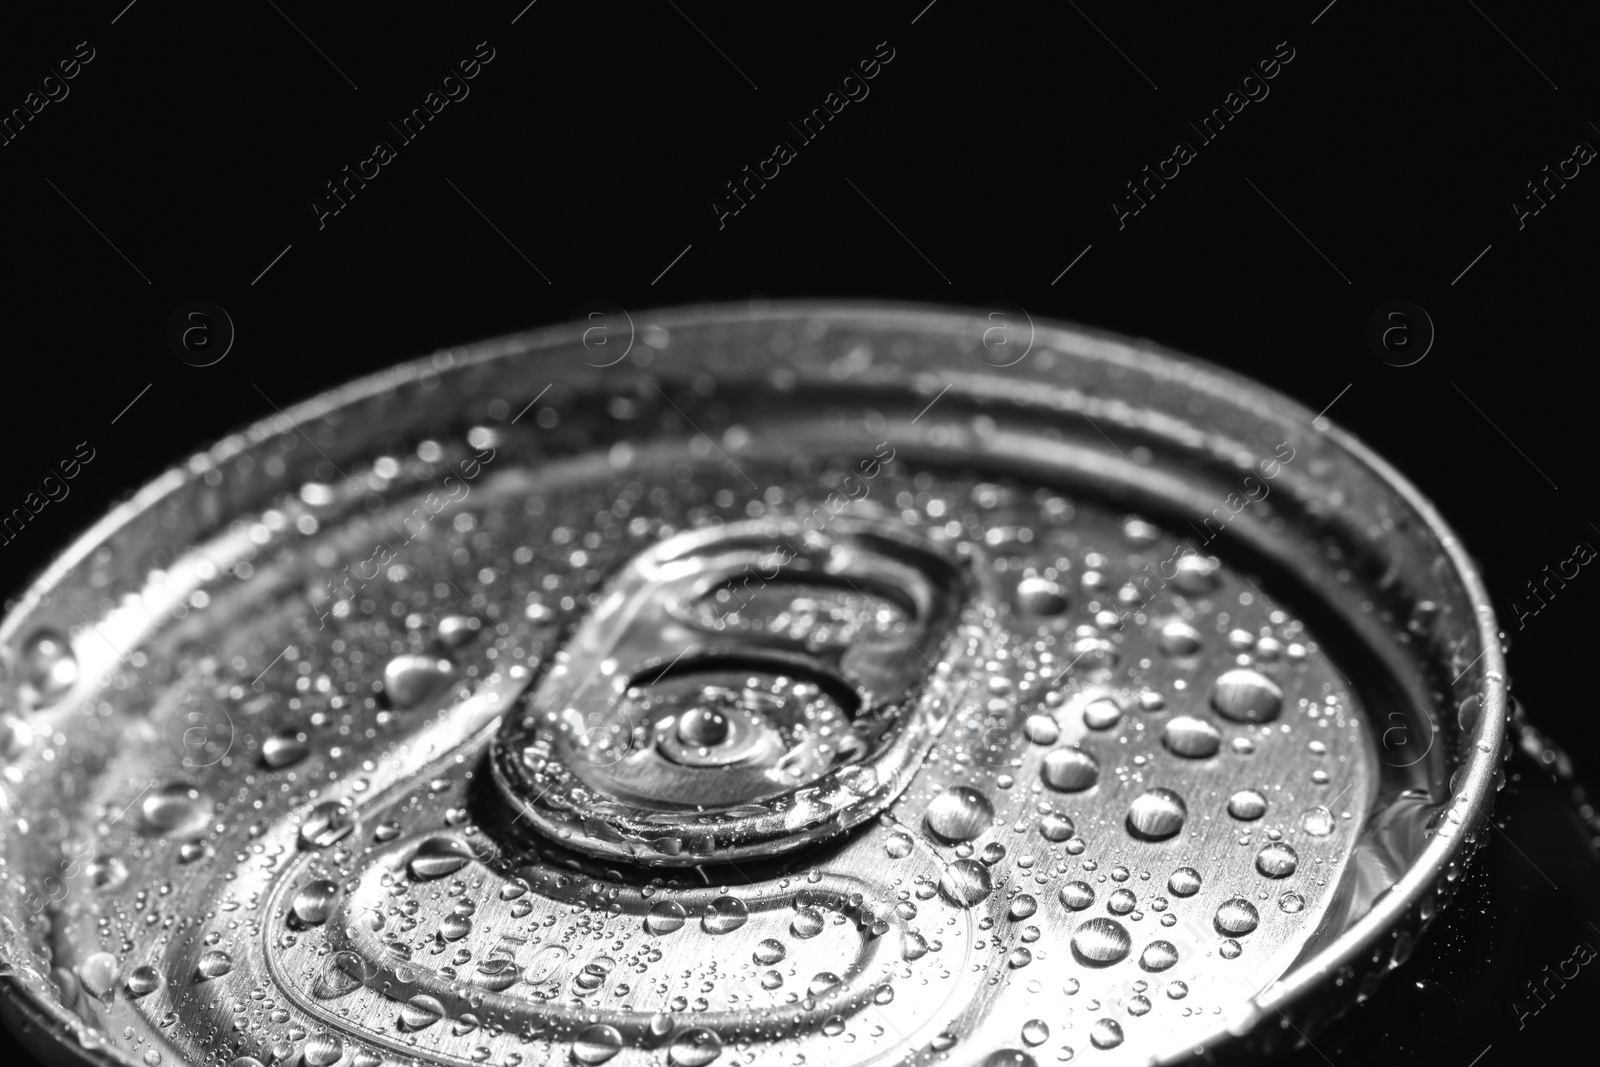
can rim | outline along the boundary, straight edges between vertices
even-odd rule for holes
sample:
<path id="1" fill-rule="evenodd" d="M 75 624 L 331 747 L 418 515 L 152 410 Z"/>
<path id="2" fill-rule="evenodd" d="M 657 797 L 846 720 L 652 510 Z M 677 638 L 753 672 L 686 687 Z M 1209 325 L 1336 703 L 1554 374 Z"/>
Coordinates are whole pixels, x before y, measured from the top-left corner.
<path id="1" fill-rule="evenodd" d="M 1450 801 L 1467 819 L 1492 801 L 1495 774 L 1506 731 L 1508 700 L 1505 659 L 1494 610 L 1480 573 L 1450 525 L 1412 482 L 1355 436 L 1277 389 L 1230 369 L 1156 343 L 1057 320 L 1033 320 L 1033 326 L 1055 337 L 1074 356 L 1184 376 L 1185 386 L 1271 408 L 1335 443 L 1413 510 L 1436 537 L 1474 613 L 1482 666 L 1481 711 L 1472 727 L 1461 768 L 1466 774 Z M 254 422 L 156 476 L 74 539 L 26 588 L 0 623 L 0 644 L 9 641 L 55 583 L 123 527 L 211 469 L 301 425 L 414 380 L 518 356 L 545 353 L 582 338 L 582 324 L 564 323 L 454 346 L 356 378 Z M 1364 914 L 1315 955 L 1301 960 L 1235 1010 L 1227 1030 L 1243 1037 L 1268 1010 L 1279 1012 L 1374 946 L 1382 935 L 1402 921 L 1459 856 L 1469 858 L 1464 833 L 1434 835 L 1400 877 Z M 783 300 L 751 304 L 718 303 L 650 309 L 636 316 L 639 323 L 666 327 L 817 318 L 900 320 L 925 326 L 936 320 L 966 323 L 982 310 L 945 305 L 867 300 Z M 49 1036 L 59 1043 L 76 1023 L 66 1007 L 35 1001 L 14 976 L 0 978 L 7 1020 L 57 1030 Z M 98 1064 L 136 1064 L 116 1046 L 76 1048 L 74 1055 Z M 988 377 L 976 373 L 967 378 L 969 384 Z"/>

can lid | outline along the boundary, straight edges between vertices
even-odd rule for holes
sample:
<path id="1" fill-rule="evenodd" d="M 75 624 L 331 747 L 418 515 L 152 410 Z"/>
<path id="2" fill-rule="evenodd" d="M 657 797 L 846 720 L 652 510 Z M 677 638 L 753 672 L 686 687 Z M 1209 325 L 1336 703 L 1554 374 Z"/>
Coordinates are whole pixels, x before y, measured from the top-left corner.
<path id="1" fill-rule="evenodd" d="M 1162 1061 L 1225 1045 L 1272 1049 L 1281 1015 L 1305 1032 L 1408 955 L 1474 848 L 1500 772 L 1507 695 L 1494 618 L 1472 563 L 1430 505 L 1387 464 L 1309 410 L 1238 376 L 1149 346 L 1032 320 L 999 358 L 991 314 L 897 307 L 796 304 L 636 315 L 637 343 L 605 367 L 585 360 L 582 327 L 561 327 L 456 350 L 355 383 L 238 434 L 153 483 L 69 548 L 0 623 L 0 840 L 4 1006 L 70 1059 L 122 1064 L 212 1060 L 373 1067 L 387 1061 L 707 1064 L 729 1057 L 859 1063 L 926 1052 L 957 1063 L 1024 1062 L 1092 1049 L 1131 1061 Z"/>

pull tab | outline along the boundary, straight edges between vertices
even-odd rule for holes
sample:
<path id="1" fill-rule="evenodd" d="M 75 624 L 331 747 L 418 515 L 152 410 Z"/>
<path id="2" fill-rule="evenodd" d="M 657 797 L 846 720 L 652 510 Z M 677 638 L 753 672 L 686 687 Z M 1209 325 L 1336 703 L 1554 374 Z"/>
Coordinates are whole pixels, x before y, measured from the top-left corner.
<path id="1" fill-rule="evenodd" d="M 677 535 L 638 555 L 623 568 L 517 717 L 509 718 L 492 745 L 491 766 L 502 798 L 522 819 L 561 844 L 596 856 L 685 866 L 774 855 L 839 833 L 881 812 L 909 783 L 952 709 L 954 680 L 942 663 L 970 589 L 967 572 L 899 525 L 838 517 L 824 533 L 763 519 Z"/>

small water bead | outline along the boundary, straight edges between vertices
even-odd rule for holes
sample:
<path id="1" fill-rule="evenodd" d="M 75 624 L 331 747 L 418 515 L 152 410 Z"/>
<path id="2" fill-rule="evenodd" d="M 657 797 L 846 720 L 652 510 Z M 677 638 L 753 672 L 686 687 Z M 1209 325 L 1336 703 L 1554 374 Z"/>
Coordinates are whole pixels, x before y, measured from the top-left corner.
<path id="1" fill-rule="evenodd" d="M 1314 740 L 1308 743 L 1308 750 L 1314 755 L 1325 755 L 1328 751 L 1328 747 L 1325 742 L 1318 740 Z"/>
<path id="2" fill-rule="evenodd" d="M 1241 897 L 1234 897 L 1225 901 L 1219 906 L 1214 918 L 1214 925 L 1220 933 L 1239 936 L 1247 934 L 1255 930 L 1259 922 L 1259 914 L 1255 906 L 1249 901 Z"/>
<path id="3" fill-rule="evenodd" d="M 885 849 L 890 858 L 899 859 L 909 855 L 913 848 L 914 844 L 912 837 L 903 831 L 895 831 L 888 836 L 885 845 Z"/>
<path id="4" fill-rule="evenodd" d="M 452 914 L 444 918 L 440 923 L 438 932 L 440 937 L 447 941 L 458 941 L 470 935 L 472 927 L 471 920 L 465 916 Z"/>
<path id="5" fill-rule="evenodd" d="M 1125 882 L 1130 878 L 1131 873 L 1127 867 L 1119 865 L 1112 868 L 1110 872 L 1110 876 L 1112 880 L 1119 883 Z"/>
<path id="6" fill-rule="evenodd" d="M 753 960 L 757 963 L 764 966 L 770 966 L 783 960 L 786 956 L 786 947 L 779 941 L 768 937 L 758 943 L 753 953 Z"/>
<path id="7" fill-rule="evenodd" d="M 1052 751 L 1046 756 L 1041 771 L 1041 776 L 1046 785 L 1063 792 L 1076 792 L 1088 789 L 1097 783 L 1099 775 L 1098 761 L 1089 753 L 1077 748 L 1065 748 Z"/>
<path id="8" fill-rule="evenodd" d="M 1291 914 L 1300 912 L 1304 907 L 1304 898 L 1298 893 L 1291 891 L 1287 891 L 1280 896 L 1279 901 L 1280 908 L 1283 912 Z"/>
<path id="9" fill-rule="evenodd" d="M 825 918 L 817 908 L 806 907 L 798 910 L 790 925 L 791 933 L 798 939 L 809 939 L 822 932 L 825 926 Z"/>
<path id="10" fill-rule="evenodd" d="M 616 1028 L 605 1024 L 593 1024 L 580 1031 L 574 1040 L 571 1052 L 572 1059 L 576 1062 L 590 1067 L 606 1062 L 616 1055 L 623 1048 L 623 1037 Z"/>
<path id="11" fill-rule="evenodd" d="M 18 666 L 23 688 L 23 694 L 30 704 L 40 708 L 58 701 L 76 682 L 79 672 L 78 664 L 68 639 L 59 633 L 48 630 L 41 630 L 32 636 L 22 650 Z"/>
<path id="12" fill-rule="evenodd" d="M 930 947 L 924 937 L 916 931 L 908 931 L 904 937 L 901 950 L 903 958 L 910 962 L 919 959 L 930 951 Z"/>
<path id="13" fill-rule="evenodd" d="M 130 872 L 126 864 L 121 858 L 114 855 L 97 855 L 88 863 L 88 871 L 91 885 L 98 890 L 114 892 L 122 888 L 128 880 Z"/>
<path id="14" fill-rule="evenodd" d="M 839 986 L 842 980 L 839 975 L 832 972 L 824 971 L 814 975 L 808 984 L 807 995 L 814 998 L 824 997 Z"/>
<path id="15" fill-rule="evenodd" d="M 1012 920 L 1021 920 L 1030 917 L 1036 913 L 1038 906 L 1037 898 L 1025 893 L 1019 895 L 1011 901 L 1008 913 Z"/>
<path id="16" fill-rule="evenodd" d="M 1054 581 L 1038 577 L 1024 578 L 1016 587 L 1017 605 L 1025 615 L 1042 617 L 1059 615 L 1067 610 L 1069 603 L 1064 589 Z"/>
<path id="17" fill-rule="evenodd" d="M 298 763 L 307 758 L 310 752 L 310 744 L 307 736 L 304 732 L 291 730 L 268 737 L 262 744 L 261 755 L 262 762 L 268 769 L 281 769 Z"/>
<path id="18" fill-rule="evenodd" d="M 440 643 L 448 647 L 458 647 L 470 641 L 482 628 L 482 622 L 478 617 L 455 615 L 450 615 L 440 620 L 436 629 L 436 634 Z"/>
<path id="19" fill-rule="evenodd" d="M 1006 852 L 1005 847 L 997 842 L 991 841 L 985 845 L 979 855 L 980 860 L 987 866 L 993 866 L 1005 858 Z"/>
<path id="20" fill-rule="evenodd" d="M 992 824 L 994 817 L 993 806 L 985 795 L 967 786 L 952 786 L 935 798 L 925 813 L 925 820 L 929 830 L 942 841 L 949 843 L 971 840 L 981 834 Z"/>
<path id="21" fill-rule="evenodd" d="M 1328 808 L 1321 806 L 1315 806 L 1306 810 L 1301 817 L 1300 824 L 1303 831 L 1310 835 L 1319 837 L 1326 836 L 1333 831 L 1335 824 L 1334 816 Z"/>
<path id="22" fill-rule="evenodd" d="M 394 657 L 386 664 L 382 673 L 383 690 L 391 707 L 401 711 L 417 707 L 441 689 L 454 676 L 454 666 L 449 660 L 421 655 L 407 654 Z"/>
<path id="23" fill-rule="evenodd" d="M 1039 1019 L 1031 1019 L 1023 1024 L 1020 1034 L 1021 1040 L 1030 1047 L 1040 1045 L 1049 1038 L 1050 1029 L 1047 1023 Z"/>
<path id="24" fill-rule="evenodd" d="M 748 907 L 742 900 L 723 894 L 710 902 L 701 916 L 701 928 L 710 934 L 726 934 L 743 927 L 749 919 Z"/>
<path id="25" fill-rule="evenodd" d="M 418 995 L 411 998 L 401 1009 L 400 1018 L 402 1029 L 413 1032 L 426 1029 L 439 1021 L 445 1015 L 445 1009 L 439 1000 L 429 995 Z"/>
<path id="26" fill-rule="evenodd" d="M 1279 842 L 1266 844 L 1256 856 L 1256 868 L 1263 875 L 1273 878 L 1282 878 L 1291 875 L 1297 869 L 1298 859 L 1296 851 L 1289 845 Z"/>
<path id="27" fill-rule="evenodd" d="M 1142 995 L 1135 995 L 1126 1002 L 1126 1009 L 1129 1015 L 1137 1017 L 1148 1013 L 1151 1009 L 1152 1005 L 1149 999 Z"/>
<path id="28" fill-rule="evenodd" d="M 1244 821 L 1251 821 L 1259 819 L 1265 814 L 1268 804 L 1265 796 L 1259 791 L 1252 789 L 1245 789 L 1234 793 L 1228 801 L 1227 810 L 1232 817 Z"/>
<path id="29" fill-rule="evenodd" d="M 1283 698 L 1282 691 L 1275 682 L 1255 670 L 1241 668 L 1226 672 L 1217 679 L 1211 701 L 1213 707 L 1226 718 L 1240 723 L 1261 723 L 1273 720 L 1278 716 Z"/>
<path id="30" fill-rule="evenodd" d="M 1109 729 L 1119 723 L 1123 714 L 1121 706 L 1114 700 L 1102 697 L 1094 700 L 1086 705 L 1083 712 L 1085 724 L 1091 729 L 1100 730 Z"/>
<path id="31" fill-rule="evenodd" d="M 1060 842 L 1072 837 L 1075 832 L 1075 825 L 1069 817 L 1060 813 L 1052 811 L 1042 816 L 1038 823 L 1039 832 L 1047 841 Z"/>
<path id="32" fill-rule="evenodd" d="M 299 840 L 302 847 L 314 850 L 325 849 L 350 835 L 356 829 L 356 819 L 350 808 L 339 800 L 329 800 L 317 804 L 307 814 L 299 829 Z"/>
<path id="33" fill-rule="evenodd" d="M 136 966 L 129 971 L 125 980 L 125 987 L 130 995 L 137 998 L 147 995 L 161 986 L 161 975 L 152 965 L 144 964 Z"/>
<path id="34" fill-rule="evenodd" d="M 761 980 L 762 988 L 769 991 L 777 989 L 781 987 L 783 983 L 783 976 L 778 970 L 768 970 L 763 973 Z"/>
<path id="35" fill-rule="evenodd" d="M 421 843 L 408 864 L 408 869 L 412 877 L 420 881 L 437 879 L 458 872 L 474 859 L 471 848 L 458 839 L 449 837 L 431 837 Z"/>
<path id="36" fill-rule="evenodd" d="M 1023 724 L 1023 732 L 1030 742 L 1041 745 L 1051 745 L 1057 741 L 1060 733 L 1059 726 L 1053 717 L 1043 714 L 1034 714 L 1027 717 Z"/>
<path id="37" fill-rule="evenodd" d="M 1160 532 L 1159 528 L 1137 516 L 1127 516 L 1123 523 L 1123 534 L 1129 541 L 1137 545 L 1145 545 L 1152 544 L 1160 538 Z"/>
<path id="38" fill-rule="evenodd" d="M 1199 891 L 1202 885 L 1202 879 L 1198 872 L 1190 867 L 1182 867 L 1175 870 L 1169 878 L 1168 889 L 1175 895 L 1181 897 L 1190 897 Z"/>
<path id="39" fill-rule="evenodd" d="M 969 859 L 960 859 L 949 865 L 945 870 L 938 885 L 939 892 L 951 903 L 964 908 L 970 908 L 988 897 L 992 890 L 992 881 L 989 871 L 982 863 Z"/>
<path id="40" fill-rule="evenodd" d="M 1119 888 L 1111 893 L 1107 901 L 1108 910 L 1117 915 L 1124 915 L 1132 911 L 1137 906 L 1137 898 L 1133 892 L 1125 888 Z"/>
<path id="41" fill-rule="evenodd" d="M 1162 710 L 1166 705 L 1166 699 L 1160 692 L 1150 689 L 1143 689 L 1138 696 L 1138 702 L 1140 709 L 1146 712 L 1156 712 Z"/>
<path id="42" fill-rule="evenodd" d="M 324 879 L 310 882 L 299 890 L 293 898 L 290 908 L 291 916 L 301 924 L 306 926 L 319 925 L 327 921 L 339 896 L 338 886 L 332 881 Z"/>
<path id="43" fill-rule="evenodd" d="M 1126 957 L 1131 949 L 1131 937 L 1125 927 L 1114 919 L 1092 918 L 1079 925 L 1071 935 L 1071 946 L 1074 953 L 1082 962 L 1092 965 L 1108 965 L 1118 962 Z"/>
<path id="44" fill-rule="evenodd" d="M 1328 772 L 1319 768 L 1313 771 L 1311 778 L 1314 784 L 1325 785 L 1330 781 L 1330 776 Z"/>
<path id="45" fill-rule="evenodd" d="M 1187 594 L 1194 595 L 1213 591 L 1219 584 L 1220 561 L 1216 558 L 1191 553 L 1182 556 L 1175 562 L 1173 583 L 1179 590 Z"/>
<path id="46" fill-rule="evenodd" d="M 107 952 L 96 952 L 87 957 L 78 968 L 77 976 L 84 990 L 96 997 L 104 998 L 114 988 L 117 976 L 118 964 L 115 956 Z"/>
<path id="47" fill-rule="evenodd" d="M 1019 969 L 1027 966 L 1031 963 L 1033 958 L 1032 953 L 1029 949 L 1022 947 L 1016 947 L 1007 955 L 1007 966 L 1011 969 Z"/>
<path id="48" fill-rule="evenodd" d="M 1219 954 L 1222 958 L 1231 960 L 1237 958 L 1242 952 L 1242 947 L 1238 941 L 1230 938 L 1222 941 L 1219 947 Z"/>
<path id="49" fill-rule="evenodd" d="M 1230 746 L 1233 752 L 1239 755 L 1247 756 L 1253 754 L 1256 750 L 1255 742 L 1251 738 L 1241 736 L 1235 738 L 1230 742 Z"/>
<path id="50" fill-rule="evenodd" d="M 307 1039 L 302 1050 L 302 1058 L 309 1067 L 329 1067 L 343 1056 L 344 1050 L 342 1041 L 336 1036 L 325 1031 L 318 1031 Z"/>
<path id="51" fill-rule="evenodd" d="M 1165 788 L 1153 788 L 1140 795 L 1131 803 L 1127 816 L 1127 824 L 1130 831 L 1137 837 L 1149 840 L 1160 840 L 1172 837 L 1181 830 L 1187 815 L 1186 804 L 1178 794 Z"/>
<path id="52" fill-rule="evenodd" d="M 197 963 L 196 972 L 200 980 L 207 980 L 219 978 L 231 972 L 234 965 L 232 957 L 226 952 L 218 949 L 210 949 L 201 955 Z"/>
<path id="53" fill-rule="evenodd" d="M 146 828 L 162 836 L 170 838 L 192 837 L 204 831 L 214 816 L 214 801 L 192 786 L 182 783 L 171 783 L 145 796 L 141 803 L 141 814 Z"/>
<path id="54" fill-rule="evenodd" d="M 1179 656 L 1192 654 L 1200 649 L 1202 636 L 1196 628 L 1178 619 L 1165 624 L 1162 628 L 1158 640 L 1161 651 L 1169 655 Z"/>
<path id="55" fill-rule="evenodd" d="M 1189 989 L 1186 983 L 1180 980 L 1173 979 L 1166 984 L 1166 995 L 1173 1000 L 1180 1000 L 1187 996 Z"/>
<path id="56" fill-rule="evenodd" d="M 1059 898 L 1066 907 L 1073 910 L 1082 910 L 1091 906 L 1095 898 L 1094 890 L 1087 883 L 1080 881 L 1073 881 L 1064 884 L 1059 892 Z"/>
<path id="57" fill-rule="evenodd" d="M 1154 940 L 1147 945 L 1140 956 L 1140 965 L 1145 971 L 1156 972 L 1164 971 L 1178 962 L 1179 958 L 1178 950 L 1172 942 L 1164 940 Z"/>
<path id="58" fill-rule="evenodd" d="M 1123 1042 L 1124 1036 L 1122 1028 L 1116 1021 L 1109 1018 L 1102 1018 L 1097 1020 L 1092 1024 L 1090 1032 L 1090 1039 L 1095 1048 L 1104 1050 L 1117 1047 Z"/>
<path id="59" fill-rule="evenodd" d="M 1217 729 L 1205 720 L 1193 716 L 1182 715 L 1173 717 L 1163 726 L 1162 743 L 1170 751 L 1179 756 L 1193 759 L 1208 758 L 1216 754 L 1221 745 L 1221 735 Z"/>

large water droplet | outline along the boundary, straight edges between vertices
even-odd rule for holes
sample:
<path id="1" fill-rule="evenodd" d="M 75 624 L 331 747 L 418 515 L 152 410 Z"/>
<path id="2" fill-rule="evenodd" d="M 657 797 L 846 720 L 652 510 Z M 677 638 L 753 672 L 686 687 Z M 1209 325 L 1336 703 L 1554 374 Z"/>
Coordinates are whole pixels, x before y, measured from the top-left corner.
<path id="1" fill-rule="evenodd" d="M 454 667 L 449 660 L 424 655 L 404 654 L 393 658 L 385 666 L 383 672 L 383 688 L 391 707 L 402 710 L 415 707 L 433 695 L 449 681 L 454 673 Z"/>
<path id="2" fill-rule="evenodd" d="M 1295 872 L 1298 862 L 1298 855 L 1292 847 L 1282 842 L 1271 842 L 1264 846 L 1256 856 L 1256 867 L 1259 872 L 1267 877 L 1276 878 L 1287 877 Z"/>
<path id="3" fill-rule="evenodd" d="M 1261 818 L 1266 812 L 1268 805 L 1266 798 L 1261 792 L 1253 789 L 1245 789 L 1235 792 L 1229 799 L 1227 809 L 1230 815 L 1236 819 L 1247 821 L 1251 821 Z"/>
<path id="4" fill-rule="evenodd" d="M 885 843 L 885 850 L 891 858 L 899 859 L 909 855 L 913 848 L 914 843 L 910 835 L 902 831 L 895 831 L 889 835 Z"/>
<path id="5" fill-rule="evenodd" d="M 1280 896 L 1279 903 L 1280 908 L 1283 912 L 1291 914 L 1300 912 L 1304 907 L 1304 898 L 1298 893 L 1291 891 L 1287 891 Z"/>
<path id="6" fill-rule="evenodd" d="M 1036 913 L 1038 905 L 1037 899 L 1030 894 L 1022 893 L 1013 899 L 1008 911 L 1009 917 L 1014 920 L 1020 920 L 1028 918 Z"/>
<path id="7" fill-rule="evenodd" d="M 1018 606 L 1024 614 L 1037 617 L 1059 615 L 1067 610 L 1068 600 L 1064 590 L 1058 583 L 1043 578 L 1033 577 L 1024 579 L 1018 583 L 1016 593 Z"/>
<path id="8" fill-rule="evenodd" d="M 129 994 L 135 998 L 147 995 L 161 986 L 161 975 L 152 965 L 144 964 L 132 968 L 126 976 L 125 985 Z"/>
<path id="9" fill-rule="evenodd" d="M 327 921 L 339 894 L 338 886 L 330 880 L 317 880 L 309 883 L 296 894 L 291 904 L 291 916 L 304 926 L 319 925 Z"/>
<path id="10" fill-rule="evenodd" d="M 414 879 L 429 880 L 440 878 L 459 871 L 474 859 L 470 846 L 457 839 L 448 837 L 433 837 L 422 842 L 408 864 L 408 869 Z"/>
<path id="11" fill-rule="evenodd" d="M 1131 949 L 1131 937 L 1126 928 L 1116 920 L 1096 916 L 1082 923 L 1073 931 L 1071 938 L 1072 950 L 1082 963 L 1099 966 L 1113 964 L 1125 958 Z"/>
<path id="12" fill-rule="evenodd" d="M 1143 951 L 1140 958 L 1140 966 L 1147 971 L 1156 972 L 1166 970 L 1178 962 L 1179 956 L 1177 948 L 1170 941 L 1156 940 L 1149 943 Z"/>
<path id="13" fill-rule="evenodd" d="M 1125 915 L 1132 911 L 1137 905 L 1137 898 L 1133 892 L 1125 888 L 1118 888 L 1112 892 L 1107 901 L 1107 909 L 1115 915 Z"/>
<path id="14" fill-rule="evenodd" d="M 87 957 L 78 968 L 78 977 L 83 988 L 95 997 L 102 998 L 112 991 L 116 983 L 118 964 L 116 957 L 107 952 L 96 952 Z"/>
<path id="15" fill-rule="evenodd" d="M 700 1027 L 694 1027 L 679 1031 L 673 1038 L 668 1048 L 668 1058 L 673 1067 L 705 1067 L 716 1059 L 722 1051 L 721 1038 L 712 1030 Z"/>
<path id="16" fill-rule="evenodd" d="M 922 958 L 930 951 L 930 947 L 924 937 L 916 931 L 906 931 L 902 945 L 902 955 L 905 960 L 912 961 Z"/>
<path id="17" fill-rule="evenodd" d="M 1033 714 L 1026 718 L 1023 725 L 1023 733 L 1031 743 L 1042 745 L 1052 745 L 1058 740 L 1060 731 L 1056 720 L 1048 714 Z"/>
<path id="18" fill-rule="evenodd" d="M 19 670 L 24 699 L 32 706 L 43 707 L 56 702 L 73 686 L 78 676 L 78 664 L 67 638 L 55 631 L 42 630 L 32 635 L 20 654 Z"/>
<path id="19" fill-rule="evenodd" d="M 1059 898 L 1066 907 L 1073 910 L 1082 910 L 1091 906 L 1095 898 L 1094 890 L 1086 883 L 1082 881 L 1072 881 L 1063 885 L 1059 893 Z"/>
<path id="20" fill-rule="evenodd" d="M 1207 721 L 1193 716 L 1181 715 L 1170 719 L 1163 728 L 1162 741 L 1166 748 L 1175 754 L 1187 758 L 1208 758 L 1216 754 L 1221 745 L 1221 736 L 1218 730 Z"/>
<path id="21" fill-rule="evenodd" d="M 302 1053 L 303 1061 L 311 1067 L 329 1067 L 343 1056 L 343 1042 L 336 1036 L 325 1031 L 318 1031 L 310 1036 L 305 1042 Z"/>
<path id="22" fill-rule="evenodd" d="M 1328 808 L 1321 806 L 1313 806 L 1305 811 L 1301 817 L 1301 828 L 1307 833 L 1313 836 L 1326 836 L 1331 833 L 1335 825 L 1334 817 Z"/>
<path id="23" fill-rule="evenodd" d="M 1168 887 L 1171 892 L 1180 897 L 1189 897 L 1198 892 L 1202 885 L 1202 879 L 1197 871 L 1189 867 L 1182 867 L 1175 870 L 1169 879 Z"/>
<path id="24" fill-rule="evenodd" d="M 202 954 L 197 963 L 196 972 L 199 980 L 207 980 L 221 977 L 231 972 L 233 968 L 233 960 L 227 952 L 216 949 L 211 949 Z"/>
<path id="25" fill-rule="evenodd" d="M 1055 842 L 1063 841 L 1073 836 L 1076 827 L 1070 817 L 1060 813 L 1051 811 L 1040 818 L 1038 826 L 1041 836 L 1050 841 Z"/>
<path id="26" fill-rule="evenodd" d="M 303 761 L 311 753 L 308 737 L 304 732 L 291 730 L 268 737 L 262 744 L 261 758 L 264 765 L 271 769 L 280 769 Z"/>
<path id="27" fill-rule="evenodd" d="M 768 966 L 775 964 L 783 960 L 786 955 L 786 948 L 781 942 L 775 939 L 768 938 L 759 942 L 753 953 L 753 959 L 761 965 Z"/>
<path id="28" fill-rule="evenodd" d="M 354 813 L 339 800 L 328 800 L 315 805 L 308 813 L 300 828 L 299 839 L 302 846 L 309 849 L 324 849 L 350 835 L 357 828 Z"/>
<path id="29" fill-rule="evenodd" d="M 1128 829 L 1137 837 L 1148 840 L 1162 840 L 1173 836 L 1181 830 L 1187 814 L 1186 806 L 1182 798 L 1170 789 L 1153 788 L 1138 796 L 1130 806 L 1127 817 Z"/>
<path id="30" fill-rule="evenodd" d="M 1066 792 L 1075 792 L 1085 790 L 1095 785 L 1098 780 L 1099 768 L 1097 760 L 1088 752 L 1075 748 L 1065 748 L 1052 751 L 1046 757 L 1041 770 L 1041 777 L 1046 784 L 1055 789 Z"/>
<path id="31" fill-rule="evenodd" d="M 672 933 L 682 928 L 686 921 L 687 913 L 681 904 L 673 900 L 658 900 L 651 905 L 647 912 L 644 922 L 645 928 L 648 932 L 659 936 Z"/>
<path id="32" fill-rule="evenodd" d="M 145 825 L 149 830 L 169 838 L 192 837 L 204 831 L 214 815 L 214 804 L 211 798 L 190 785 L 172 782 L 145 796 L 141 803 L 141 813 Z"/>
<path id="33" fill-rule="evenodd" d="M 1225 901 L 1219 906 L 1214 919 L 1214 924 L 1219 932 L 1230 935 L 1239 935 L 1248 934 L 1256 928 L 1259 922 L 1259 913 L 1251 902 L 1241 897 L 1235 897 Z"/>
<path id="34" fill-rule="evenodd" d="M 1120 722 L 1123 712 L 1121 706 L 1115 701 L 1109 698 L 1099 698 L 1089 702 L 1083 709 L 1084 724 L 1091 729 L 1100 730 L 1109 729 Z"/>
<path id="35" fill-rule="evenodd" d="M 986 796 L 974 789 L 963 786 L 954 786 L 947 789 L 932 801 L 924 815 L 928 829 L 941 840 L 950 843 L 965 841 L 976 837 L 989 827 L 993 820 L 994 814 L 992 805 Z"/>
<path id="36" fill-rule="evenodd" d="M 1172 582 L 1180 591 L 1191 595 L 1204 593 L 1214 590 L 1219 582 L 1220 561 L 1213 557 L 1206 557 L 1195 554 L 1185 554 L 1174 565 L 1175 575 Z"/>
<path id="37" fill-rule="evenodd" d="M 951 903 L 964 908 L 972 907 L 986 898 L 992 890 L 992 881 L 988 869 L 980 862 L 970 859 L 960 859 L 952 863 L 945 869 L 938 886 L 941 893 Z"/>
<path id="38" fill-rule="evenodd" d="M 808 939 L 814 937 L 824 929 L 825 921 L 821 912 L 817 908 L 806 907 L 798 910 L 794 918 L 791 922 L 791 932 L 797 939 Z"/>
<path id="39" fill-rule="evenodd" d="M 1279 713 L 1283 696 L 1282 690 L 1270 679 L 1253 669 L 1241 668 L 1226 672 L 1217 679 L 1211 702 L 1217 711 L 1230 720 L 1246 723 L 1262 723 L 1275 719 Z"/>
<path id="40" fill-rule="evenodd" d="M 1091 1026 L 1090 1037 L 1091 1042 L 1096 1048 L 1104 1050 L 1114 1048 L 1123 1043 L 1124 1035 L 1121 1026 L 1114 1020 L 1107 1018 L 1102 1018 L 1095 1021 Z"/>
<path id="41" fill-rule="evenodd" d="M 701 916 L 701 926 L 707 932 L 713 934 L 725 934 L 741 928 L 749 919 L 749 910 L 743 901 L 731 896 L 724 895 L 716 898 L 710 902 Z"/>
<path id="42" fill-rule="evenodd" d="M 575 1062 L 592 1067 L 610 1060 L 621 1050 L 623 1042 L 622 1036 L 616 1028 L 605 1024 L 593 1024 L 578 1033 L 571 1050 L 571 1057 Z"/>
<path id="43" fill-rule="evenodd" d="M 1188 655 L 1198 651 L 1201 645 L 1201 634 L 1194 626 L 1180 620 L 1174 620 L 1163 625 L 1158 641 L 1161 650 L 1168 655 Z"/>
<path id="44" fill-rule="evenodd" d="M 440 1001 L 433 997 L 424 994 L 412 997 L 402 1008 L 400 1014 L 400 1023 L 403 1030 L 415 1032 L 428 1028 L 438 1022 L 445 1015 L 445 1010 Z"/>

